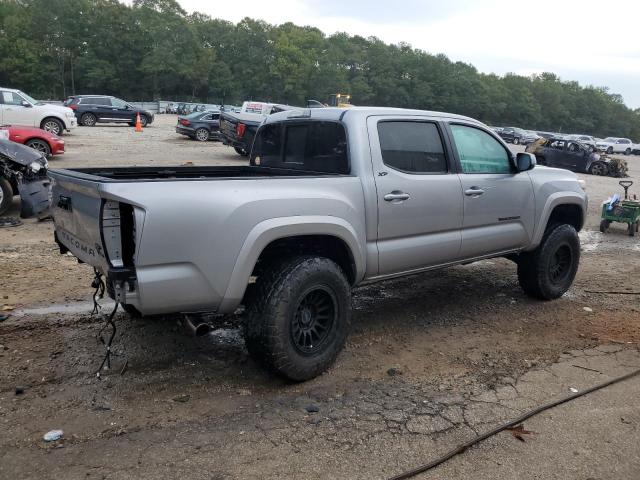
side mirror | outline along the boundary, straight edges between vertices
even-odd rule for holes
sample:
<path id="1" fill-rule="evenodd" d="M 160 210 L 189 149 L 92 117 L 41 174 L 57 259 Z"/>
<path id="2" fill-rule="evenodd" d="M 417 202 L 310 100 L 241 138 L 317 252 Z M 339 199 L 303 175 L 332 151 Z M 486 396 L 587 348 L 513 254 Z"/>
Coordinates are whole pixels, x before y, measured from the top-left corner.
<path id="1" fill-rule="evenodd" d="M 24 99 L 21 103 L 21 106 L 28 108 L 30 108 L 33 106 L 30 103 L 25 100 Z"/>
<path id="2" fill-rule="evenodd" d="M 530 170 L 534 168 L 537 163 L 535 155 L 531 153 L 523 152 L 519 152 L 516 157 L 516 161 L 517 167 L 518 172 L 522 172 Z"/>

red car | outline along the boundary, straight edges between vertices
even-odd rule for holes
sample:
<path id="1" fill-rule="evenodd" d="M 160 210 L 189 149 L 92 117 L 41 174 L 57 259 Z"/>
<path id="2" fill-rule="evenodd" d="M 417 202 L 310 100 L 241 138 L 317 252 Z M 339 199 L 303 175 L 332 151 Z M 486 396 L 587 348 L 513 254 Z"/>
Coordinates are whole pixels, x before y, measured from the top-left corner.
<path id="1" fill-rule="evenodd" d="M 47 157 L 52 155 L 63 154 L 64 152 L 65 142 L 56 135 L 44 130 L 35 127 L 19 126 L 0 126 L 0 129 L 8 131 L 9 135 L 9 140 L 28 146 L 43 153 Z"/>

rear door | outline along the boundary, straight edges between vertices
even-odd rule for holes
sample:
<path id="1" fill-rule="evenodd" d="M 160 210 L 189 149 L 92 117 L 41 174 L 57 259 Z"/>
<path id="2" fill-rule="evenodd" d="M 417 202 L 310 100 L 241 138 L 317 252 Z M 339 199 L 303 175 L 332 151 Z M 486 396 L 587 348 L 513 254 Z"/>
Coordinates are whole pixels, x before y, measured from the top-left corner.
<path id="1" fill-rule="evenodd" d="M 535 209 L 533 189 L 528 172 L 517 173 L 512 153 L 488 131 L 476 125 L 457 123 L 452 123 L 449 131 L 452 137 L 456 158 L 460 167 L 460 176 L 464 201 L 464 219 L 462 229 L 462 239 L 461 254 L 463 258 L 468 259 L 509 251 L 527 246 L 533 233 Z"/>
<path id="2" fill-rule="evenodd" d="M 441 123 L 422 117 L 377 117 L 368 118 L 368 128 L 377 194 L 378 212 L 378 231 L 379 275 L 383 276 L 431 267 L 459 259 L 463 210 L 460 180 L 451 160 L 451 152 L 446 147 Z"/>

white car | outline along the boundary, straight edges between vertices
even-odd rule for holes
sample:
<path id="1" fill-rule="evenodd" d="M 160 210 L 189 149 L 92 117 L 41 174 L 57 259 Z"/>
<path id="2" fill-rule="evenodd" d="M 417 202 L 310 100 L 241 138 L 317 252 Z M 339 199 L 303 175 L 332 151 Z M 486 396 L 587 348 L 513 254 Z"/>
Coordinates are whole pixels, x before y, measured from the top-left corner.
<path id="1" fill-rule="evenodd" d="M 588 135 L 578 134 L 572 134 L 567 137 L 568 140 L 572 140 L 577 141 L 584 144 L 589 145 L 595 148 L 596 146 L 596 139 L 593 137 Z"/>
<path id="2" fill-rule="evenodd" d="M 596 148 L 599 150 L 609 154 L 614 153 L 622 153 L 628 155 L 633 151 L 636 147 L 630 139 L 624 138 L 608 137 L 603 140 L 596 143 Z"/>
<path id="3" fill-rule="evenodd" d="M 0 124 L 6 125 L 25 126 L 40 128 L 50 132 L 56 135 L 62 135 L 65 130 L 68 131 L 77 126 L 77 122 L 74 112 L 69 108 L 60 105 L 46 104 L 39 102 L 23 92 L 18 90 L 0 87 Z"/>

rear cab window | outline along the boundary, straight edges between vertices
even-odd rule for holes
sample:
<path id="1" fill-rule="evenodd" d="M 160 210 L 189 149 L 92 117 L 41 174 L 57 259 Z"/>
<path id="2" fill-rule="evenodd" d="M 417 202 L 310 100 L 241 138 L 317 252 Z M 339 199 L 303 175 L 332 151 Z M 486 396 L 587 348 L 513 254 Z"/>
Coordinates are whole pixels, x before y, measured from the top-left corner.
<path id="1" fill-rule="evenodd" d="M 346 133 L 343 125 L 339 122 L 323 121 L 296 121 L 274 123 L 263 125 L 257 133 L 251 156 L 251 165 L 276 168 L 286 168 L 321 173 L 348 174 L 350 170 L 347 147 Z"/>
<path id="2" fill-rule="evenodd" d="M 448 170 L 442 139 L 435 123 L 420 121 L 393 120 L 379 122 L 377 127 L 383 162 L 386 166 L 405 173 L 418 174 L 446 174 Z"/>

